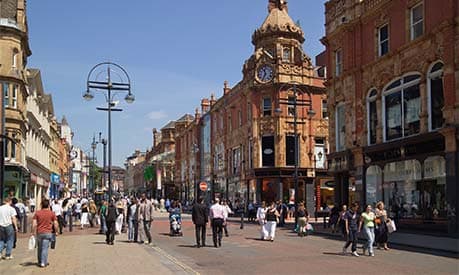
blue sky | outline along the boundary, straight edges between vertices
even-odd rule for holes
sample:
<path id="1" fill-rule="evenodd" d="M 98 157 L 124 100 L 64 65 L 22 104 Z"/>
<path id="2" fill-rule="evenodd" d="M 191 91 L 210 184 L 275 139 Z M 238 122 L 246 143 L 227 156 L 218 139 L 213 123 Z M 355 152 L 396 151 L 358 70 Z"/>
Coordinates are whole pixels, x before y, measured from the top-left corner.
<path id="1" fill-rule="evenodd" d="M 152 128 L 162 128 L 168 121 L 177 119 L 185 113 L 194 114 L 194 109 L 199 106 L 201 97 L 209 97 L 213 91 L 220 98 L 224 80 L 228 80 L 232 87 L 242 79 L 242 64 L 252 53 L 251 35 L 262 23 L 267 15 L 267 0 L 201 0 L 197 1 L 183 0 L 136 0 L 132 1 L 110 0 L 81 0 L 75 1 L 42 0 L 28 2 L 29 39 L 33 53 L 27 66 L 41 69 L 45 92 L 52 93 L 56 115 L 60 118 L 65 114 L 75 134 L 74 142 L 85 150 L 89 149 L 93 133 L 107 133 L 107 114 L 94 109 L 105 104 L 105 98 L 99 94 L 89 103 L 82 98 L 88 72 L 96 63 L 110 61 L 123 65 L 130 75 L 136 100 L 131 106 L 125 103 L 122 97 L 118 98 L 124 111 L 113 115 L 113 165 L 122 166 L 126 157 L 136 149 L 144 151 L 152 146 Z M 304 49 L 312 59 L 324 49 L 319 40 L 324 34 L 324 0 L 289 0 L 289 12 L 294 21 L 299 20 L 305 33 Z M 97 159 L 102 160 L 101 153 Z"/>

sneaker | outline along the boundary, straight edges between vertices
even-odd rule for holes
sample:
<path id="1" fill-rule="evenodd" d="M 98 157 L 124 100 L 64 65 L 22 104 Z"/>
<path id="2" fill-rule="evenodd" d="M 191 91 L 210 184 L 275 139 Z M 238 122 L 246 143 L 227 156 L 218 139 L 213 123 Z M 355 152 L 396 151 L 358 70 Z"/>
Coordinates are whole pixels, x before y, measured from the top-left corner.
<path id="1" fill-rule="evenodd" d="M 355 251 L 351 253 L 353 254 L 352 255 L 356 257 L 359 257 L 359 254 Z"/>
<path id="2" fill-rule="evenodd" d="M 144 241 L 144 244 L 149 244 L 149 242 L 148 241 Z"/>
<path id="3" fill-rule="evenodd" d="M 375 256 L 374 253 L 370 253 L 369 256 L 374 257 Z"/>
<path id="4" fill-rule="evenodd" d="M 347 253 L 347 249 L 344 247 L 343 246 L 342 253 L 344 255 L 348 254 Z"/>
<path id="5" fill-rule="evenodd" d="M 10 260 L 13 259 L 13 256 L 9 255 L 11 256 L 7 256 L 3 258 L 6 260 Z"/>

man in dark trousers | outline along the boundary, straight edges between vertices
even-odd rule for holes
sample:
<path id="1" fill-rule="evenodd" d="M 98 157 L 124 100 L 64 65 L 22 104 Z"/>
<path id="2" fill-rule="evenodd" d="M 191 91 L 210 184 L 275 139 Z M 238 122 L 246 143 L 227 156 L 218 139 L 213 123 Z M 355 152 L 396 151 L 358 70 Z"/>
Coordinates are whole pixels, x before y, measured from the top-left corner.
<path id="1" fill-rule="evenodd" d="M 203 247 L 205 247 L 206 230 L 206 225 L 208 222 L 208 210 L 207 206 L 203 203 L 203 199 L 201 196 L 198 200 L 198 203 L 194 204 L 193 208 L 192 209 L 192 220 L 195 225 L 195 229 L 197 245 L 197 248 L 201 248 L 201 243 Z M 202 238 L 202 243 L 201 241 Z"/>
<path id="2" fill-rule="evenodd" d="M 118 212 L 113 202 L 111 202 L 108 207 L 107 211 L 106 212 L 106 222 L 107 226 L 106 237 L 106 243 L 110 245 L 114 245 L 115 234 L 116 230 L 116 226 L 115 226 L 118 215 Z"/>

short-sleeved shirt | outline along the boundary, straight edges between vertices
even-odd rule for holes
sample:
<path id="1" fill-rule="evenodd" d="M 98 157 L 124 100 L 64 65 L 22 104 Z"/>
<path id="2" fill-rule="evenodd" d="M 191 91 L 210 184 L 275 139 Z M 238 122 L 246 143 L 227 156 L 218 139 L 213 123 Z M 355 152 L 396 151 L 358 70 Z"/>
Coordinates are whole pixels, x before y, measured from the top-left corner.
<path id="1" fill-rule="evenodd" d="M 373 212 L 368 213 L 364 212 L 366 213 L 362 213 L 363 222 L 365 227 L 374 227 L 374 223 L 375 215 Z"/>
<path id="2" fill-rule="evenodd" d="M 345 215 L 345 219 L 348 220 L 348 225 L 350 230 L 357 230 L 358 228 L 358 222 L 360 217 L 359 217 L 358 213 L 354 213 L 354 212 L 350 210 L 351 211 L 347 211 Z"/>
<path id="3" fill-rule="evenodd" d="M 16 212 L 15 208 L 14 208 L 7 204 L 3 204 L 5 205 L 0 206 L 0 226 L 5 227 L 12 225 L 12 217 L 17 216 L 17 212 Z"/>
<path id="4" fill-rule="evenodd" d="M 37 234 L 52 233 L 52 230 L 53 224 L 56 220 L 56 218 L 55 214 L 51 211 L 47 209 L 44 209 L 37 211 L 34 216 L 33 219 L 37 221 Z"/>

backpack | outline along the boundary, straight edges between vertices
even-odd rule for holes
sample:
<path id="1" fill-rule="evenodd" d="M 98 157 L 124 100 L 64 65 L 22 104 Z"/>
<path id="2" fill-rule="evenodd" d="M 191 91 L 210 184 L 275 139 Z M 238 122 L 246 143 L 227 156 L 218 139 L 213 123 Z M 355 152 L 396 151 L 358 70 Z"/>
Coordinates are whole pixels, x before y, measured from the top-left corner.
<path id="1" fill-rule="evenodd" d="M 117 209 L 114 207 L 108 207 L 106 214 L 106 221 L 108 222 L 112 222 L 116 221 L 117 218 L 119 214 L 118 213 Z"/>

